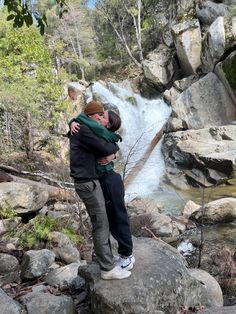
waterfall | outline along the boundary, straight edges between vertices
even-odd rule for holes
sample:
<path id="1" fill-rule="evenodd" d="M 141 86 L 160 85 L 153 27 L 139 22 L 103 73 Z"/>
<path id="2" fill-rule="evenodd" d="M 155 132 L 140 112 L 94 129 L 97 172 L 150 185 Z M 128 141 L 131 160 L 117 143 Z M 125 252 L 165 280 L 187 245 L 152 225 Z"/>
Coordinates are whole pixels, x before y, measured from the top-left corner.
<path id="1" fill-rule="evenodd" d="M 91 89 L 92 93 L 87 95 L 88 101 L 91 100 L 92 94 L 99 98 L 102 102 L 111 104 L 118 109 L 122 122 L 122 126 L 120 132 L 122 136 L 123 140 L 119 145 L 120 149 L 120 160 L 123 167 L 126 163 L 126 174 L 129 181 L 126 187 L 126 199 L 130 200 L 137 196 L 147 196 L 158 190 L 159 182 L 161 177 L 164 173 L 165 167 L 163 157 L 161 151 L 161 141 L 158 142 L 158 133 L 169 118 L 172 109 L 160 98 L 150 100 L 142 97 L 140 94 L 133 92 L 128 81 L 125 81 L 119 84 L 115 83 L 110 83 L 105 86 L 98 82 L 94 83 Z M 126 156 L 129 156 L 128 161 Z"/>

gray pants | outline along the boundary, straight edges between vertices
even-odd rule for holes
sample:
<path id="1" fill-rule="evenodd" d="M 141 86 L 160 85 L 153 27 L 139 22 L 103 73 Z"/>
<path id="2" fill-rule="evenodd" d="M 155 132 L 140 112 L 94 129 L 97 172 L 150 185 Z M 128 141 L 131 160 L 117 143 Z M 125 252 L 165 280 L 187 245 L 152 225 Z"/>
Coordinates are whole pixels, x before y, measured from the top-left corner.
<path id="1" fill-rule="evenodd" d="M 94 246 L 94 248 L 98 262 L 102 270 L 110 270 L 114 268 L 114 264 L 112 252 L 109 237 L 110 236 L 109 225 L 106 210 L 104 198 L 102 190 L 100 184 L 98 180 L 92 180 L 92 181 L 81 183 L 75 183 L 75 188 L 76 192 L 83 201 L 86 207 L 86 209 L 90 217 L 92 225 L 92 231 Z"/>

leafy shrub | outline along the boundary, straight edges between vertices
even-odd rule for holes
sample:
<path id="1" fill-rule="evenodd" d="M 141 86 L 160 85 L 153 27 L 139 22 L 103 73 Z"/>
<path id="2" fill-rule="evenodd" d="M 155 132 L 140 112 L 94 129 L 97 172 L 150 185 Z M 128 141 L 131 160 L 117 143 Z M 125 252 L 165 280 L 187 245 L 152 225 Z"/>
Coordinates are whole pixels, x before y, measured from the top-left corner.
<path id="1" fill-rule="evenodd" d="M 83 238 L 76 234 L 76 232 L 73 228 L 69 227 L 65 227 L 61 226 L 59 222 L 54 218 L 50 216 L 46 216 L 38 215 L 27 224 L 20 226 L 16 232 L 10 236 L 19 237 L 19 242 L 22 247 L 32 248 L 41 247 L 48 241 L 52 240 L 52 232 L 57 231 L 62 233 L 66 235 L 70 240 L 76 244 L 83 243 Z"/>

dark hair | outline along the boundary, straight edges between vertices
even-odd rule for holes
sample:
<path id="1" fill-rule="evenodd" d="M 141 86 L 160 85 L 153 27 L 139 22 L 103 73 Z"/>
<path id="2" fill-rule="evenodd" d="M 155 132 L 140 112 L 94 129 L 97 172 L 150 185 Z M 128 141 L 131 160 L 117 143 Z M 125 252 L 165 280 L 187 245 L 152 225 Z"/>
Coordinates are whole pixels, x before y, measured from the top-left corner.
<path id="1" fill-rule="evenodd" d="M 108 129 L 111 131 L 115 132 L 116 131 L 120 128 L 121 124 L 121 119 L 119 115 L 113 111 L 112 110 L 108 110 L 108 116 L 110 125 Z"/>

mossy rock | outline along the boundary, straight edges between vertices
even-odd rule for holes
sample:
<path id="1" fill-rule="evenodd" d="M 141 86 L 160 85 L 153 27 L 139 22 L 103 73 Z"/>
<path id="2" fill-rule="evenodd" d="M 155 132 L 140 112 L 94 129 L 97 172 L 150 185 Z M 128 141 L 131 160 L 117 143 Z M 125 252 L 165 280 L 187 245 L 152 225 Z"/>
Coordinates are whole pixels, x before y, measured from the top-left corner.
<path id="1" fill-rule="evenodd" d="M 224 62 L 223 65 L 223 70 L 230 85 L 234 92 L 236 93 L 236 70 L 235 72 L 236 66 L 236 51 L 235 51 L 231 53 Z"/>

